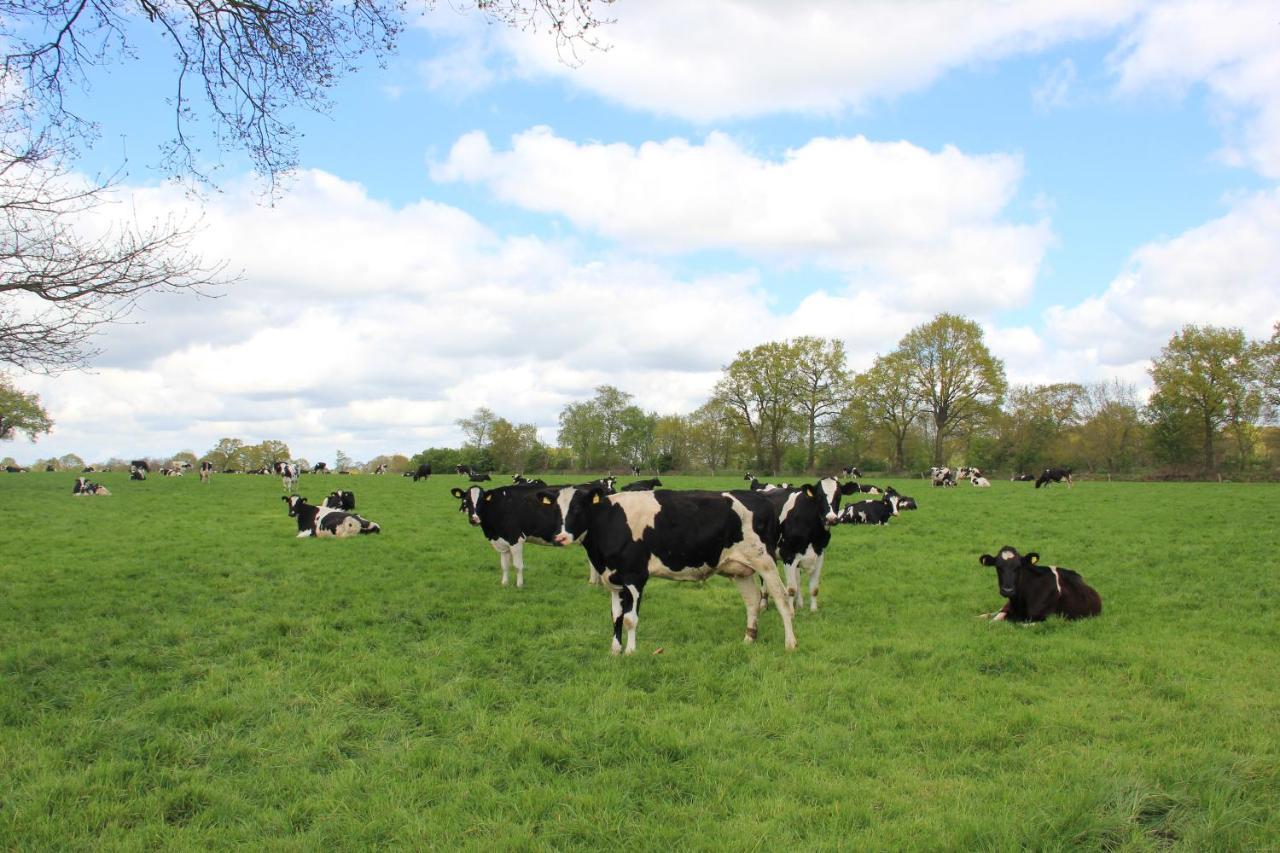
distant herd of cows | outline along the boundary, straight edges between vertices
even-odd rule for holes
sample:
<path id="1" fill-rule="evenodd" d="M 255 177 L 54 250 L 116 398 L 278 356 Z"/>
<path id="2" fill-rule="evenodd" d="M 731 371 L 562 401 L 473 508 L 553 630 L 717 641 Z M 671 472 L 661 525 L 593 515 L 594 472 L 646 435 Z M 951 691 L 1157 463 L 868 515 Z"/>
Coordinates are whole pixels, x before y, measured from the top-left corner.
<path id="1" fill-rule="evenodd" d="M 763 483 L 747 471 L 748 488 L 728 491 L 666 490 L 658 478 L 637 480 L 618 488 L 612 475 L 585 483 L 556 485 L 515 475 L 513 484 L 487 488 L 478 484 L 491 480 L 490 475 L 459 464 L 454 473 L 468 477 L 471 485 L 450 490 L 472 526 L 478 527 L 499 556 L 502 586 L 508 585 L 511 566 L 515 566 L 517 587 L 523 587 L 524 543 L 560 546 L 581 544 L 588 558 L 590 584 L 602 584 L 610 590 L 613 625 L 612 652 L 629 654 L 635 651 L 641 598 L 650 577 L 698 581 L 717 573 L 735 580 L 746 608 L 746 643 L 757 639 L 758 616 L 772 599 L 782 621 L 787 649 L 796 648 L 792 616 L 805 603 L 800 571 L 807 575 L 809 609 L 817 611 L 821 574 L 833 527 L 842 524 L 885 525 L 902 511 L 918 509 L 917 501 L 894 490 L 860 483 L 861 472 L 853 466 L 809 484 Z M 1071 619 L 1100 614 L 1101 598 L 1074 570 L 1040 564 L 1038 553 L 1023 554 L 1006 545 L 994 555 L 983 554 L 978 562 L 996 569 L 999 592 L 1007 601 L 1000 611 L 985 615 L 994 621 L 1037 622 L 1055 614 Z M 257 473 L 280 475 L 288 514 L 297 521 L 298 537 L 340 538 L 381 532 L 380 525 L 358 514 L 352 490 L 334 490 L 318 506 L 294 493 L 301 470 L 292 462 L 277 462 Z M 964 479 L 979 488 L 991 485 L 977 467 L 936 467 L 925 473 L 934 487 L 949 487 Z M 1045 468 L 1037 478 L 1023 473 L 1012 480 L 1073 484 L 1070 468 Z M 110 491 L 80 475 L 73 488 L 74 495 L 108 495 Z M 145 480 L 152 468 L 145 459 L 131 462 L 130 479 Z M 423 464 L 403 475 L 419 482 L 432 476 L 431 466 Z M 161 468 L 161 475 L 181 477 L 185 465 Z M 208 482 L 214 466 L 205 461 L 199 465 L 201 479 Z M 328 473 L 324 463 L 317 463 L 312 473 Z M 856 495 L 860 498 L 841 507 L 843 498 Z"/>

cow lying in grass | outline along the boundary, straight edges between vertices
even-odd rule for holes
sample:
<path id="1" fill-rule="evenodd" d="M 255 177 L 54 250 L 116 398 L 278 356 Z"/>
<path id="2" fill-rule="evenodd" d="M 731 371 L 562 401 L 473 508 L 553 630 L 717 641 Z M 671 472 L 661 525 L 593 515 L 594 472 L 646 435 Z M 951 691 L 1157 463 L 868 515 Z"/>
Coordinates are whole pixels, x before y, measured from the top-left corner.
<path id="1" fill-rule="evenodd" d="M 298 538 L 313 537 L 329 537 L 342 538 L 362 534 L 380 533 L 380 526 L 358 515 L 340 510 L 322 506 L 318 507 L 307 503 L 306 497 L 291 495 L 282 497 L 288 507 L 288 515 L 297 519 L 298 529 Z"/>
<path id="2" fill-rule="evenodd" d="M 1088 585 L 1077 572 L 1065 568 L 1039 565 L 1039 555 L 1033 552 L 1022 556 L 1011 546 L 1004 546 L 995 557 L 984 553 L 979 559 L 980 564 L 996 567 L 1000 594 L 1008 600 L 1000 611 L 991 616 L 992 621 L 1039 622 L 1054 614 L 1060 615 L 1067 619 L 1076 619 L 1098 615 L 1103 608 L 1099 593 Z"/>
<path id="3" fill-rule="evenodd" d="M 111 494 L 107 488 L 96 483 L 89 482 L 85 477 L 78 477 L 73 487 L 73 495 L 109 496 Z"/>

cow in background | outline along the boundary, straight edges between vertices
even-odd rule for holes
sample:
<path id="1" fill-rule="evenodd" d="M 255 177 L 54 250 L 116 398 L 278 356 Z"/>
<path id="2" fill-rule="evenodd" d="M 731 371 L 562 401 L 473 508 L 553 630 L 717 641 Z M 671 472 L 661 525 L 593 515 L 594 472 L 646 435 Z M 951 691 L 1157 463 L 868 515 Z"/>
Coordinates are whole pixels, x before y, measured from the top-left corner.
<path id="1" fill-rule="evenodd" d="M 1065 480 L 1069 488 L 1073 485 L 1072 474 L 1072 469 L 1068 468 L 1045 468 L 1035 483 L 1036 489 L 1051 482 L 1055 483 L 1059 483 Z"/>
<path id="2" fill-rule="evenodd" d="M 199 468 L 199 474 L 201 482 L 209 482 L 214 469 L 212 463 L 206 460 L 201 462 Z"/>
<path id="3" fill-rule="evenodd" d="M 281 477 L 283 490 L 290 491 L 296 488 L 297 481 L 299 476 L 299 468 L 295 463 L 284 461 L 275 461 L 271 470 Z"/>
<path id="4" fill-rule="evenodd" d="M 999 593 L 1008 600 L 1003 608 L 991 617 L 993 621 L 1038 622 L 1055 613 L 1067 619 L 1077 619 L 1099 615 L 1102 610 L 1102 601 L 1097 591 L 1088 585 L 1078 573 L 1066 568 L 1040 565 L 1038 553 L 1032 552 L 1021 556 L 1014 547 L 1005 545 L 996 555 L 982 554 L 979 559 L 981 565 L 996 567 Z"/>

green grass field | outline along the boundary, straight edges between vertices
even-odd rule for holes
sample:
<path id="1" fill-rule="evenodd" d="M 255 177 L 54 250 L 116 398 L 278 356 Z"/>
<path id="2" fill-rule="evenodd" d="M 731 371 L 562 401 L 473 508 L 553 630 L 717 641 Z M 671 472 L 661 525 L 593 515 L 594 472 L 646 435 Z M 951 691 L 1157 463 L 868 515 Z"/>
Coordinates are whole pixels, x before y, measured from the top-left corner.
<path id="1" fill-rule="evenodd" d="M 1084 483 L 1035 490 L 1030 482 L 936 491 L 920 481 L 889 481 L 922 504 L 884 528 L 838 527 L 824 573 L 820 612 L 797 614 L 798 651 L 785 653 L 776 612 L 763 614 L 758 644 L 744 646 L 742 601 L 730 580 L 648 585 L 634 657 L 611 657 L 608 595 L 589 585 L 583 551 L 528 546 L 525 589 L 500 588 L 497 556 L 447 495 L 462 477 L 304 477 L 300 491 L 318 500 L 331 488 L 350 488 L 384 534 L 345 540 L 296 540 L 277 477 L 224 476 L 129 482 L 126 475 L 94 475 L 115 493 L 107 498 L 71 497 L 72 474 L 0 475 L 5 548 L 0 563 L 0 849 L 231 848 L 304 850 L 399 846 L 416 848 L 744 850 L 755 849 L 1277 849 L 1280 837 L 1280 488 L 1265 485 Z M 1105 599 L 1100 619 L 1027 628 L 974 618 L 1001 605 L 993 573 L 976 558 L 1007 543 L 1080 571 Z M 670 478 L 677 487 L 739 488 L 740 478 Z"/>

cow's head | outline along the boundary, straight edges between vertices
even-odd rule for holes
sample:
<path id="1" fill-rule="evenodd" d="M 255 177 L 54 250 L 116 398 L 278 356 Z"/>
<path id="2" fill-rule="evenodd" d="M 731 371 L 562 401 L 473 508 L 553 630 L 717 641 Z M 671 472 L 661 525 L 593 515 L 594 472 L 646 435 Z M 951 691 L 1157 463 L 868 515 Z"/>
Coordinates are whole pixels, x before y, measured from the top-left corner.
<path id="1" fill-rule="evenodd" d="M 836 477 L 826 477 L 814 484 L 800 487 L 805 496 L 817 502 L 819 514 L 828 527 L 839 523 L 839 517 L 840 505 L 842 496 L 859 492 L 857 483 L 851 482 L 841 485 Z"/>
<path id="2" fill-rule="evenodd" d="M 286 496 L 282 496 L 282 500 L 287 504 L 288 510 L 288 515 L 292 517 L 296 517 L 299 505 L 307 503 L 307 499 L 305 496 L 291 495 Z"/>
<path id="3" fill-rule="evenodd" d="M 480 509 L 484 501 L 492 500 L 492 495 L 487 494 L 484 489 L 478 486 L 472 486 L 465 490 L 455 487 L 451 490 L 451 494 L 460 501 L 459 512 L 466 513 L 472 526 L 477 526 L 481 524 Z"/>
<path id="4" fill-rule="evenodd" d="M 553 502 L 558 506 L 560 513 L 560 532 L 553 538 L 557 545 L 568 545 L 579 541 L 585 535 L 589 516 L 604 501 L 608 493 L 600 484 L 584 488 L 539 490 L 535 495 L 540 502 Z"/>
<path id="5" fill-rule="evenodd" d="M 1012 599 L 1017 593 L 1017 578 L 1019 570 L 1025 568 L 1029 569 L 1038 564 L 1039 558 L 1038 553 L 1032 552 L 1021 556 L 1015 548 L 1005 545 L 996 556 L 986 554 L 980 555 L 979 562 L 983 565 L 996 567 L 1000 595 Z"/>

